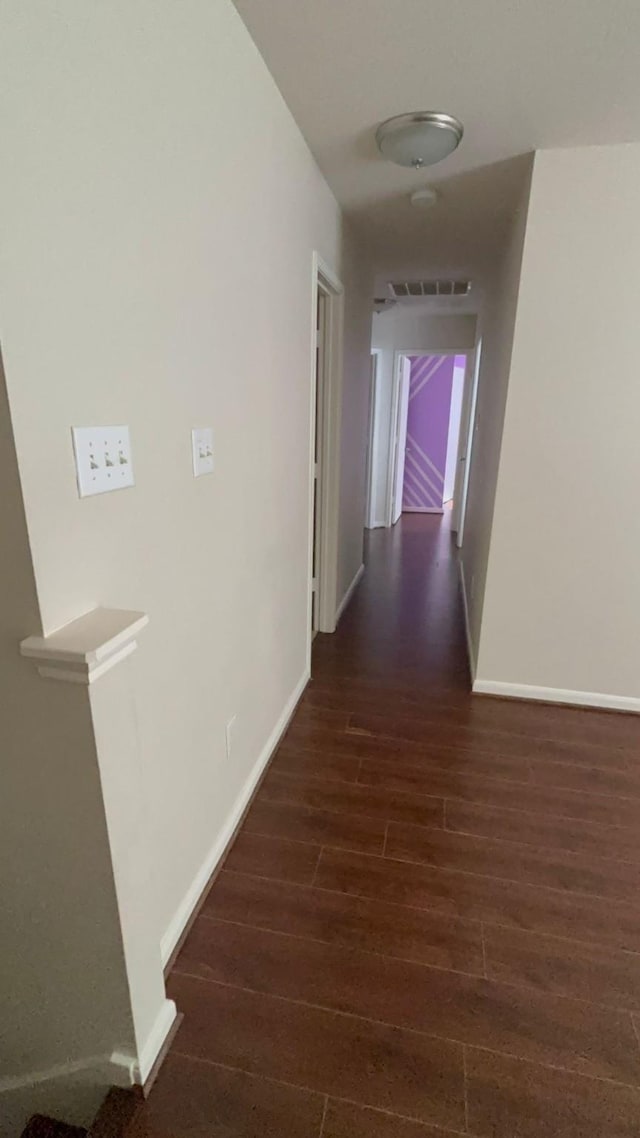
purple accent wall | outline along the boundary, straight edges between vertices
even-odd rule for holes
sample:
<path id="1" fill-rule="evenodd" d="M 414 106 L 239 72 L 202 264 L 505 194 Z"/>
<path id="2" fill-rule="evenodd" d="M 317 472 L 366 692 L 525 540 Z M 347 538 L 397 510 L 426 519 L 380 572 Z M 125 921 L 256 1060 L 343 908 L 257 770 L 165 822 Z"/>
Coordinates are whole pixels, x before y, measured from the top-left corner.
<path id="1" fill-rule="evenodd" d="M 455 356 L 412 356 L 411 363 L 406 455 L 403 491 L 403 509 L 442 509 L 453 376 Z"/>

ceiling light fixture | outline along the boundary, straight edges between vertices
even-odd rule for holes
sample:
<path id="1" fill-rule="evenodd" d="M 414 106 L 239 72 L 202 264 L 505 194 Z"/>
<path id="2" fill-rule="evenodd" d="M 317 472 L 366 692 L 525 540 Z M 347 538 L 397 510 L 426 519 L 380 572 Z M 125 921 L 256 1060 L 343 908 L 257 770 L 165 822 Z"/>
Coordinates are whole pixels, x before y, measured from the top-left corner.
<path id="1" fill-rule="evenodd" d="M 432 207 L 438 200 L 439 195 L 434 189 L 426 187 L 415 191 L 410 195 L 410 201 L 412 206 L 423 209 Z"/>
<path id="2" fill-rule="evenodd" d="M 412 112 L 391 118 L 380 124 L 376 132 L 376 142 L 383 157 L 399 165 L 419 169 L 437 163 L 453 152 L 460 143 L 463 133 L 463 126 L 458 120 L 448 114 L 436 112 Z"/>

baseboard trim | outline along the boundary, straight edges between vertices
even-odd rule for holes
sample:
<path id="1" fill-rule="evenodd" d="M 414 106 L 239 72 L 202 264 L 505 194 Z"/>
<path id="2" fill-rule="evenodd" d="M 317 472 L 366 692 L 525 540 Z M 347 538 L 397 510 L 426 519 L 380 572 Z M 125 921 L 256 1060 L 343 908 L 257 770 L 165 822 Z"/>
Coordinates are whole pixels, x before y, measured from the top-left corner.
<path id="1" fill-rule="evenodd" d="M 26 1072 L 21 1075 L 0 1079 L 0 1094 L 31 1086 L 68 1079 L 83 1073 L 94 1072 L 97 1078 L 108 1086 L 128 1087 L 145 1082 L 166 1042 L 176 1019 L 176 1006 L 173 1000 L 165 999 L 159 1011 L 154 1024 L 145 1043 L 138 1061 L 129 1053 L 115 1051 L 108 1055 L 95 1055 L 62 1064 L 54 1065 L 43 1070 Z"/>
<path id="2" fill-rule="evenodd" d="M 345 593 L 336 612 L 335 620 L 336 626 L 347 607 L 365 571 L 365 565 L 361 564 Z"/>
<path id="3" fill-rule="evenodd" d="M 470 672 L 474 691 L 476 690 L 475 681 L 477 667 L 471 633 L 470 624 L 469 610 L 463 561 L 460 558 L 459 563 L 460 581 L 463 604 L 465 630 Z"/>
<path id="4" fill-rule="evenodd" d="M 595 692 L 543 687 L 532 685 L 508 683 L 479 678 L 474 680 L 473 693 L 501 696 L 506 698 L 564 704 L 589 708 L 595 708 L 636 714 L 640 714 L 640 698 L 619 696 Z"/>
<path id="5" fill-rule="evenodd" d="M 310 672 L 306 669 L 288 700 L 277 722 L 241 790 L 222 830 L 197 873 L 161 940 L 161 960 L 165 967 L 170 961 L 210 882 L 212 876 L 223 859 L 235 835 L 265 769 L 283 734 L 310 679 Z"/>
<path id="6" fill-rule="evenodd" d="M 444 507 L 434 508 L 408 507 L 403 507 L 402 513 L 425 514 L 438 514 L 442 515 L 444 512 Z"/>
<path id="7" fill-rule="evenodd" d="M 152 1028 L 140 1052 L 139 1061 L 132 1072 L 132 1080 L 134 1084 L 144 1085 L 166 1044 L 167 1039 L 173 1030 L 177 1016 L 176 1006 L 174 1000 L 164 999 Z"/>
<path id="8" fill-rule="evenodd" d="M 0 1081 L 0 1095 L 11 1092 L 48 1083 L 54 1083 L 88 1073 L 94 1073 L 99 1081 L 103 1081 L 106 1086 L 113 1085 L 129 1088 L 132 1084 L 131 1072 L 136 1063 L 132 1056 L 115 1052 L 110 1055 L 96 1055 L 51 1066 L 45 1069 L 26 1072 L 17 1076 L 3 1077 Z"/>

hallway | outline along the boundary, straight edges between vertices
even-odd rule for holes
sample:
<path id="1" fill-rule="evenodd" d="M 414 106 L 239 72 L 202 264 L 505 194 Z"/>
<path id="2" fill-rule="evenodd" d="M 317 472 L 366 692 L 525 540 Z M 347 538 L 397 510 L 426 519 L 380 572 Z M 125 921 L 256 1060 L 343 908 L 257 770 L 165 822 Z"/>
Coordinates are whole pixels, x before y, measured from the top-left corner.
<path id="1" fill-rule="evenodd" d="M 185 1017 L 144 1110 L 150 1133 L 181 1138 L 440 1138 L 456 1134 L 495 1138 L 629 1138 L 640 1131 L 640 777 L 637 717 L 470 697 L 458 567 L 445 517 L 405 514 L 397 527 L 368 534 L 367 572 L 335 635 L 316 639 L 314 675 L 239 834 L 172 969 L 167 991 Z"/>

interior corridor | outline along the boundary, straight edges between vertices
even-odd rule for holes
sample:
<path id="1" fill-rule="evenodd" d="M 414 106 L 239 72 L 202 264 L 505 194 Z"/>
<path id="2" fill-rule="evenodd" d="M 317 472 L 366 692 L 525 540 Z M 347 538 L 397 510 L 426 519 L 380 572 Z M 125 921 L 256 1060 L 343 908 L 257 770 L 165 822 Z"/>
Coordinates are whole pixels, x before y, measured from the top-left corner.
<path id="1" fill-rule="evenodd" d="M 313 680 L 171 972 L 168 993 L 185 1017 L 145 1108 L 150 1132 L 181 1138 L 444 1138 L 450 1133 L 485 1138 L 630 1138 L 640 1130 L 640 781 L 637 717 L 470 697 L 457 559 L 445 516 L 405 515 L 395 529 L 369 533 L 366 574 L 335 635 L 316 638 Z"/>

